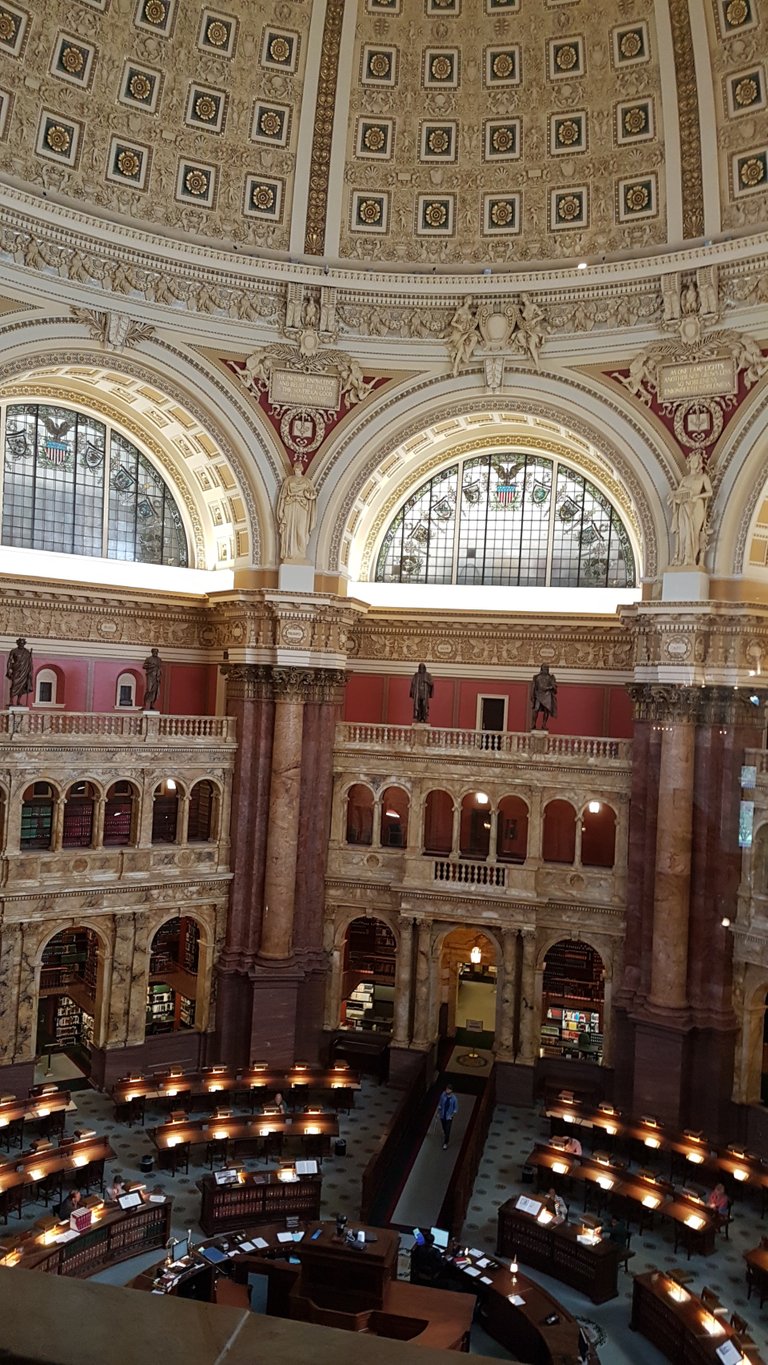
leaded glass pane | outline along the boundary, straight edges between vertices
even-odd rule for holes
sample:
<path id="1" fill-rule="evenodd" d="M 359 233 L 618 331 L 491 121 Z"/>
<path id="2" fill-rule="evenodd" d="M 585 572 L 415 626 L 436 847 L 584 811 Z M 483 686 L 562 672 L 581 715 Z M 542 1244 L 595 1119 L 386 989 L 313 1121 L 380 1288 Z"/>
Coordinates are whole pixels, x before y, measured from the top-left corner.
<path id="1" fill-rule="evenodd" d="M 435 476 L 412 493 L 393 520 L 382 542 L 375 575 L 378 581 L 398 582 L 479 584 L 505 586 L 634 586 L 634 560 L 626 530 L 607 498 L 583 476 L 552 459 L 523 452 L 504 452 L 470 457 Z"/>

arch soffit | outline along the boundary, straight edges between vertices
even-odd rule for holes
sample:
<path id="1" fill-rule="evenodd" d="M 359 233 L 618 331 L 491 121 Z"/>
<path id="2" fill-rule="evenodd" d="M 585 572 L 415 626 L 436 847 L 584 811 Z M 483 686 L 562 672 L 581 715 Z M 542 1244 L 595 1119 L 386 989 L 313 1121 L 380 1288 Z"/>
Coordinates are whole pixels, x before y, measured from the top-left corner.
<path id="1" fill-rule="evenodd" d="M 63 795 L 65 800 L 69 798 L 72 788 L 82 783 L 89 784 L 95 789 L 97 799 L 105 796 L 107 788 L 103 780 L 86 775 L 73 779 L 63 791 Z"/>
<path id="2" fill-rule="evenodd" d="M 35 967 L 41 966 L 43 950 L 58 934 L 79 929 L 86 929 L 92 931 L 98 939 L 103 961 L 107 961 L 111 957 L 112 951 L 111 933 L 112 921 L 100 922 L 99 918 L 87 919 L 74 917 L 66 921 L 46 921 L 37 926 L 39 935 L 37 946 L 33 959 Z"/>
<path id="3" fill-rule="evenodd" d="M 715 494 L 711 508 L 711 522 L 714 532 L 712 555 L 712 571 L 716 576 L 753 575 L 755 571 L 750 558 L 760 510 L 768 492 L 768 383 L 756 394 L 748 396 L 711 475 Z"/>
<path id="4" fill-rule="evenodd" d="M 177 492 L 197 556 L 196 568 L 219 564 L 219 542 L 227 529 L 237 531 L 232 498 L 242 502 L 242 529 L 248 532 L 248 550 L 238 554 L 238 539 L 233 535 L 231 558 L 250 563 L 271 562 L 276 552 L 271 505 L 282 474 L 239 395 L 196 356 L 156 340 L 119 353 L 83 341 L 82 327 L 75 329 L 71 319 L 37 318 L 16 324 L 9 332 L 24 331 L 30 335 L 0 338 L 0 397 L 38 397 L 76 404 L 124 429 L 126 435 L 146 447 Z M 63 332 L 53 347 L 50 332 L 57 332 L 56 323 L 67 323 L 69 334 Z M 229 521 L 219 525 L 215 506 L 226 506 Z M 108 387 L 102 386 L 106 375 L 113 376 Z M 265 459 L 253 459 L 254 450 Z"/>
<path id="5" fill-rule="evenodd" d="M 185 918 L 193 920 L 198 928 L 200 936 L 200 946 L 207 949 L 213 947 L 215 940 L 215 927 L 216 913 L 214 908 L 199 906 L 184 907 L 169 911 L 168 906 L 156 908 L 147 918 L 144 925 L 149 949 L 158 930 L 168 923 Z"/>
<path id="6" fill-rule="evenodd" d="M 346 572 L 355 577 L 364 552 L 370 558 L 373 540 L 384 531 L 384 519 L 420 479 L 453 459 L 460 440 L 477 431 L 468 448 L 475 449 L 483 439 L 496 446 L 505 435 L 511 445 L 538 438 L 547 444 L 564 443 L 563 457 L 600 485 L 623 516 L 645 578 L 656 574 L 661 550 L 668 542 L 665 495 L 680 477 L 668 450 L 636 411 L 615 394 L 581 376 L 515 372 L 515 389 L 500 396 L 478 390 L 473 377 L 451 382 L 433 377 L 394 393 L 333 447 L 315 478 L 324 507 L 316 560 L 331 572 Z M 431 434 L 441 445 L 428 459 Z M 390 493 L 392 475 L 400 476 L 395 494 Z"/>
<path id="7" fill-rule="evenodd" d="M 454 924 L 441 924 L 435 921 L 432 944 L 432 948 L 436 958 L 441 954 L 449 937 L 454 933 L 458 931 L 472 936 L 485 938 L 494 949 L 496 954 L 497 963 L 501 963 L 502 953 L 502 946 L 500 938 L 496 930 L 488 925 L 479 925 L 468 923 L 460 925 Z"/>
<path id="8" fill-rule="evenodd" d="M 599 934 L 590 934 L 586 936 L 580 933 L 576 940 L 573 934 L 565 934 L 562 929 L 549 932 L 542 944 L 538 946 L 536 969 L 543 971 L 547 954 L 557 943 L 576 941 L 591 948 L 599 956 L 603 966 L 606 982 L 611 978 L 613 969 L 614 947 L 614 940 Z"/>
<path id="9" fill-rule="evenodd" d="M 334 933 L 333 948 L 344 948 L 348 928 L 353 922 L 359 919 L 372 922 L 377 921 L 384 924 L 394 935 L 396 943 L 396 950 L 399 949 L 401 936 L 397 917 L 384 910 L 379 911 L 375 914 L 361 914 L 359 907 L 346 907 L 336 912 L 334 919 Z"/>

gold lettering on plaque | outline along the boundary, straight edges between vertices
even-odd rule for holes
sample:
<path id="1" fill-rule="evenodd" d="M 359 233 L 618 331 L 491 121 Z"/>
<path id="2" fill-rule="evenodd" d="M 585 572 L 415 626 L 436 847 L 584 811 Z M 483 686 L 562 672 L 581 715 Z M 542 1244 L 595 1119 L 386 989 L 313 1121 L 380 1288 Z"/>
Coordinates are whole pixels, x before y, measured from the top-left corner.
<path id="1" fill-rule="evenodd" d="M 699 397 L 713 397 L 736 394 L 737 386 L 735 360 L 731 357 L 716 358 L 658 366 L 658 397 L 661 402 L 676 401 Z"/>
<path id="2" fill-rule="evenodd" d="M 274 369 L 270 376 L 269 400 L 272 405 L 295 406 L 337 411 L 340 404 L 340 380 L 337 375 L 304 373 L 285 369 Z"/>

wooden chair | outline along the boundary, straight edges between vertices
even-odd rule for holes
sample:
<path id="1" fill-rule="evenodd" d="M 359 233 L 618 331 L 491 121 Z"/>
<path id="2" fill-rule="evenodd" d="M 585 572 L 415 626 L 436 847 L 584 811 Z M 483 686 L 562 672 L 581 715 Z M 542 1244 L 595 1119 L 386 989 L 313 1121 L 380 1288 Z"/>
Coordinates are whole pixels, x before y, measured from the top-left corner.
<path id="1" fill-rule="evenodd" d="M 176 1176 L 177 1172 L 183 1169 L 184 1173 L 187 1174 L 189 1169 L 190 1146 L 189 1142 L 182 1142 L 166 1150 L 172 1176 Z"/>
<path id="2" fill-rule="evenodd" d="M 206 1160 L 211 1171 L 216 1163 L 218 1163 L 226 1167 L 229 1155 L 229 1139 L 225 1137 L 209 1139 L 206 1148 Z"/>

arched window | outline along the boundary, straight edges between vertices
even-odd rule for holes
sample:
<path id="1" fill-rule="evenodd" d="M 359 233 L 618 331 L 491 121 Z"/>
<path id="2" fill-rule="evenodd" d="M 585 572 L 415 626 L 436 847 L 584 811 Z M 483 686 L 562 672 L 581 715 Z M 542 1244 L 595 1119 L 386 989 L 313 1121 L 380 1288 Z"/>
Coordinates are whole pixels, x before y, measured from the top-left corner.
<path id="1" fill-rule="evenodd" d="M 373 830 L 373 808 L 374 800 L 372 790 L 363 784 L 357 783 L 350 788 L 347 797 L 347 811 L 346 840 L 347 844 L 371 845 Z"/>
<path id="2" fill-rule="evenodd" d="M 25 850 L 33 849 L 46 850 L 51 848 L 53 833 L 53 817 L 56 795 L 53 787 L 48 782 L 36 782 L 25 790 L 22 800 L 20 836 L 20 849 Z"/>
<path id="3" fill-rule="evenodd" d="M 66 793 L 63 819 L 62 848 L 91 847 L 93 839 L 93 826 L 96 791 L 90 782 L 79 782 L 72 785 Z"/>
<path id="4" fill-rule="evenodd" d="M 604 802 L 593 800 L 588 803 L 582 814 L 582 831 L 581 862 L 584 867 L 613 867 L 615 859 L 616 815 L 612 808 Z"/>
<path id="5" fill-rule="evenodd" d="M 214 807 L 216 791 L 213 783 L 207 779 L 197 783 L 192 790 L 190 800 L 188 822 L 188 842 L 206 842 L 215 837 L 214 824 Z"/>
<path id="6" fill-rule="evenodd" d="M 58 675 L 55 669 L 49 668 L 41 668 L 37 673 L 35 679 L 35 705 L 48 705 L 53 706 L 57 704 L 58 682 Z"/>
<path id="7" fill-rule="evenodd" d="M 103 845 L 108 846 L 127 846 L 135 841 L 134 825 L 135 792 L 131 783 L 127 781 L 118 781 L 110 786 L 107 792 L 104 817 Z"/>
<path id="8" fill-rule="evenodd" d="M 166 483 L 149 459 L 113 427 L 73 409 L 36 403 L 10 404 L 6 410 L 2 523 L 2 544 L 24 548 L 185 567 L 189 562 L 187 542 L 180 511 Z"/>
<path id="9" fill-rule="evenodd" d="M 486 792 L 479 790 L 468 794 L 462 799 L 460 837 L 460 851 L 462 856 L 487 858 L 490 846 L 491 810 L 490 800 Z"/>
<path id="10" fill-rule="evenodd" d="M 424 823 L 424 853 L 448 855 L 452 852 L 453 814 L 454 805 L 452 796 L 444 790 L 432 790 L 427 795 L 425 804 Z"/>
<path id="11" fill-rule="evenodd" d="M 503 798 L 499 805 L 497 824 L 497 859 L 505 861 L 523 863 L 527 853 L 528 825 L 528 807 L 520 797 L 511 795 Z"/>
<path id="12" fill-rule="evenodd" d="M 553 800 L 546 805 L 543 816 L 542 859 L 546 861 L 572 864 L 575 858 L 576 814 L 573 806 L 566 800 Z"/>
<path id="13" fill-rule="evenodd" d="M 167 778 L 156 787 L 153 800 L 152 843 L 175 843 L 177 835 L 179 800 L 175 779 Z"/>
<path id="14" fill-rule="evenodd" d="M 115 708 L 136 708 L 136 687 L 137 683 L 136 676 L 130 672 L 125 672 L 119 675 L 116 685 Z"/>
<path id="15" fill-rule="evenodd" d="M 383 792 L 381 806 L 381 843 L 383 847 L 406 847 L 407 841 L 409 806 L 409 797 L 405 791 L 397 787 L 390 787 Z"/>
<path id="16" fill-rule="evenodd" d="M 378 554 L 375 580 L 389 582 L 545 586 L 629 587 L 635 584 L 635 565 L 629 538 L 619 516 L 603 493 L 581 474 L 556 459 L 511 450 L 469 457 L 435 475 L 410 495 L 389 526 Z"/>

